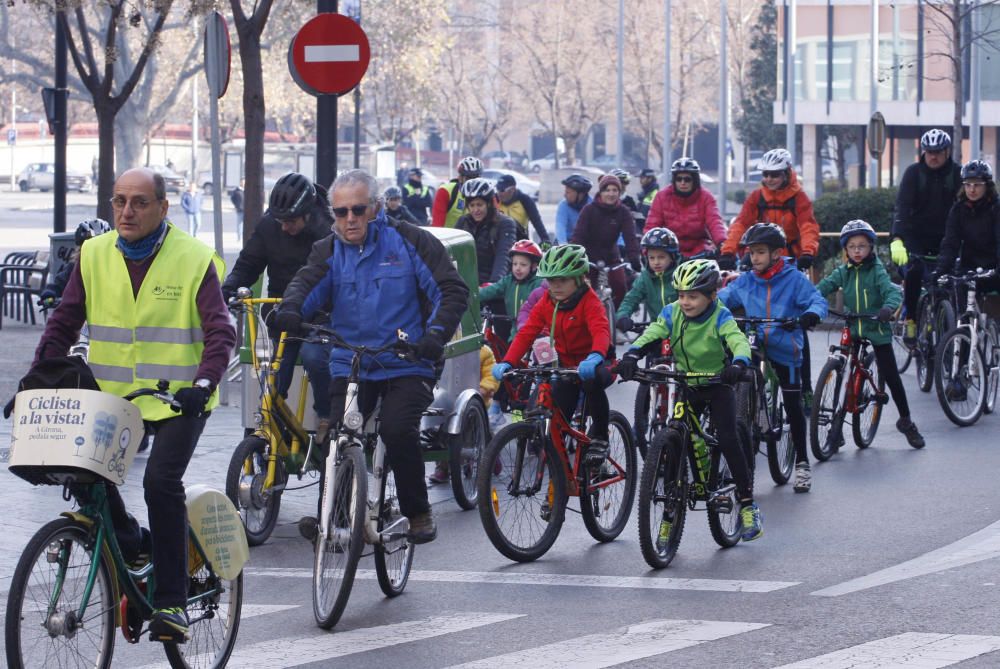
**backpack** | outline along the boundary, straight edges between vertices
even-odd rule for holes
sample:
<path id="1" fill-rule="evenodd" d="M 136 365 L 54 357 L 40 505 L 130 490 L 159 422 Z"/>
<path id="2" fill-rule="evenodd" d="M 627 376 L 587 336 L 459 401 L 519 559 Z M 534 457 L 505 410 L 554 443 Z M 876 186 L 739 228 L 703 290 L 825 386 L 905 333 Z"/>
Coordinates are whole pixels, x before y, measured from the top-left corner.
<path id="1" fill-rule="evenodd" d="M 17 392 L 26 390 L 60 388 L 72 388 L 94 390 L 101 390 L 92 372 L 83 359 L 78 356 L 62 356 L 44 359 L 37 362 L 19 382 Z M 14 402 L 13 397 L 4 408 L 4 418 L 9 418 L 13 410 Z"/>
<path id="2" fill-rule="evenodd" d="M 757 222 L 764 221 L 763 212 L 767 210 L 786 210 L 791 212 L 794 218 L 796 215 L 796 208 L 795 204 L 796 194 L 781 204 L 772 204 L 768 203 L 763 194 L 764 193 L 760 193 L 757 207 L 758 213 Z"/>
<path id="3" fill-rule="evenodd" d="M 923 209 L 928 203 L 929 195 L 929 181 L 926 169 L 918 169 L 918 184 L 917 197 L 918 205 L 916 209 Z M 958 186 L 955 182 L 955 168 L 949 168 L 945 176 L 944 189 L 947 195 L 954 199 Z"/>

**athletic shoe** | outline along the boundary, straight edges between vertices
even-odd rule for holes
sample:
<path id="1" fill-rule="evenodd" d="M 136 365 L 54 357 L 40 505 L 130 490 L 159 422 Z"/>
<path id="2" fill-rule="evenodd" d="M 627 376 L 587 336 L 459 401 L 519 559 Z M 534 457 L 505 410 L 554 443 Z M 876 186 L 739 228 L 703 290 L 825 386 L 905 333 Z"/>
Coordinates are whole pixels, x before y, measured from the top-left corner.
<path id="1" fill-rule="evenodd" d="M 586 453 L 586 458 L 589 463 L 594 464 L 602 463 L 607 457 L 609 450 L 609 445 L 607 441 L 602 439 L 593 438 L 589 444 Z"/>
<path id="2" fill-rule="evenodd" d="M 906 319 L 904 326 L 904 335 L 903 340 L 904 344 L 910 347 L 916 346 L 917 340 L 917 325 L 915 321 L 911 319 Z"/>
<path id="3" fill-rule="evenodd" d="M 763 535 L 762 520 L 762 513 L 756 503 L 751 503 L 742 507 L 740 511 L 740 516 L 743 529 L 741 537 L 744 542 L 752 541 Z"/>
<path id="4" fill-rule="evenodd" d="M 946 399 L 953 402 L 964 402 L 967 398 L 967 389 L 960 379 L 953 379 L 947 387 L 945 391 Z"/>
<path id="5" fill-rule="evenodd" d="M 421 544 L 433 541 L 436 537 L 436 525 L 431 510 L 427 512 L 415 515 L 409 519 L 409 530 L 407 536 L 408 539 L 415 544 Z"/>
<path id="6" fill-rule="evenodd" d="M 443 461 L 439 461 L 436 465 L 434 472 L 427 478 L 431 484 L 439 484 L 449 482 L 450 480 L 449 468 L 447 463 Z"/>
<path id="7" fill-rule="evenodd" d="M 174 607 L 168 608 L 156 609 L 153 613 L 149 627 L 151 640 L 176 643 L 185 643 L 189 637 L 189 622 L 184 608 Z"/>
<path id="8" fill-rule="evenodd" d="M 796 493 L 802 493 L 809 492 L 811 488 L 811 468 L 809 462 L 802 462 L 796 463 L 795 467 L 793 488 Z"/>
<path id="9" fill-rule="evenodd" d="M 925 447 L 925 441 L 910 417 L 901 417 L 896 424 L 897 429 L 905 435 L 908 442 L 911 447 L 919 449 Z"/>
<path id="10" fill-rule="evenodd" d="M 311 542 L 314 542 L 318 534 L 318 518 L 311 516 L 303 516 L 298 522 L 298 531 L 303 538 Z"/>

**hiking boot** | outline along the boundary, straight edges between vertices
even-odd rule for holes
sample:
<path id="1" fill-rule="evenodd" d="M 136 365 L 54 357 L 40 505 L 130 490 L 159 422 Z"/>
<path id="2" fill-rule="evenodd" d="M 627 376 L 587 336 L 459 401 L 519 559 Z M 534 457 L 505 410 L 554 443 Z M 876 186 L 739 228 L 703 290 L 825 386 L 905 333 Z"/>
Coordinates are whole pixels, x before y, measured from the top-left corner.
<path id="1" fill-rule="evenodd" d="M 589 444 L 585 455 L 586 459 L 589 464 L 596 465 L 601 464 L 607 457 L 609 450 L 609 444 L 605 439 L 593 438 Z"/>
<path id="2" fill-rule="evenodd" d="M 964 402 L 967 398 L 967 389 L 960 379 L 953 379 L 946 388 L 945 393 L 946 399 L 952 402 Z"/>
<path id="3" fill-rule="evenodd" d="M 450 481 L 449 467 L 447 462 L 439 461 L 436 465 L 433 473 L 427 478 L 431 484 L 439 484 L 446 483 Z"/>
<path id="4" fill-rule="evenodd" d="M 910 417 L 901 417 L 896 424 L 897 429 L 905 435 L 908 442 L 911 447 L 919 449 L 925 447 L 925 441 Z"/>
<path id="5" fill-rule="evenodd" d="M 423 544 L 433 541 L 436 537 L 436 525 L 431 510 L 409 518 L 409 530 L 406 537 L 414 544 Z"/>
<path id="6" fill-rule="evenodd" d="M 917 340 L 917 325 L 915 321 L 911 319 L 906 319 L 904 326 L 904 332 L 903 341 L 905 345 L 912 348 L 916 346 Z"/>
<path id="7" fill-rule="evenodd" d="M 744 542 L 752 541 L 763 535 L 762 522 L 762 514 L 757 504 L 753 502 L 742 507 L 740 511 L 740 517 L 743 529 L 741 537 Z"/>
<path id="8" fill-rule="evenodd" d="M 808 462 L 803 461 L 795 464 L 794 483 L 793 488 L 795 493 L 805 493 L 810 491 L 811 487 L 811 468 Z"/>
<path id="9" fill-rule="evenodd" d="M 178 643 L 185 643 L 189 637 L 189 622 L 184 608 L 174 607 L 172 608 L 163 608 L 154 610 L 149 627 L 150 639 L 156 641 Z"/>

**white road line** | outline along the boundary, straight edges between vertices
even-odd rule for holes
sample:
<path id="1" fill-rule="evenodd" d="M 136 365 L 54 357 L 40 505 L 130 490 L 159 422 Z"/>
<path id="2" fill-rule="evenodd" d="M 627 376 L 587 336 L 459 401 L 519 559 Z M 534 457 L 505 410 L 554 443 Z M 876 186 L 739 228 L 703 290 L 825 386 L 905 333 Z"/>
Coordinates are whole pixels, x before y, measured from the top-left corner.
<path id="1" fill-rule="evenodd" d="M 932 669 L 949 666 L 1000 649 L 1000 637 L 994 636 L 939 634 L 928 633 L 904 633 L 851 647 L 780 667 L 775 669 L 848 669 L 862 666 L 866 669 Z"/>
<path id="2" fill-rule="evenodd" d="M 273 669 L 277 667 L 290 667 L 323 661 L 378 649 L 440 636 L 523 617 L 523 614 L 501 614 L 468 612 L 439 616 L 369 628 L 327 632 L 314 628 L 310 634 L 286 637 L 245 645 L 237 641 L 237 647 L 227 665 L 244 669 Z M 195 665 L 206 658 L 189 658 L 189 663 Z M 143 669 L 161 669 L 170 665 L 158 664 Z"/>
<path id="3" fill-rule="evenodd" d="M 453 666 L 448 669 L 484 669 L 528 667 L 532 669 L 558 668 L 572 666 L 578 669 L 597 669 L 625 663 L 701 644 L 710 641 L 767 627 L 767 624 L 697 620 L 656 620 L 628 626 L 608 633 L 589 635 Z"/>
<path id="4" fill-rule="evenodd" d="M 306 45 L 304 48 L 304 61 L 308 63 L 311 62 L 356 62 L 360 60 L 360 48 L 356 43 L 351 45 Z"/>
<path id="5" fill-rule="evenodd" d="M 592 575 L 576 575 L 533 573 L 516 573 L 449 571 L 413 571 L 409 577 L 410 581 L 457 583 L 483 583 L 575 587 L 601 587 L 625 589 L 681 590 L 766 593 L 798 585 L 800 582 L 712 579 L 688 579 L 653 576 L 649 577 L 623 577 Z M 246 575 L 282 578 L 312 578 L 312 569 L 259 568 L 246 570 Z M 374 570 L 358 570 L 355 578 L 369 580 L 377 578 Z"/>
<path id="6" fill-rule="evenodd" d="M 298 608 L 302 605 L 279 605 L 258 604 L 254 605 L 242 605 L 240 619 L 244 620 L 248 618 L 279 612 L 292 609 Z"/>
<path id="7" fill-rule="evenodd" d="M 907 561 L 879 571 L 810 593 L 819 596 L 837 596 L 970 564 L 1000 556 L 1000 520 L 977 532 L 950 544 Z"/>

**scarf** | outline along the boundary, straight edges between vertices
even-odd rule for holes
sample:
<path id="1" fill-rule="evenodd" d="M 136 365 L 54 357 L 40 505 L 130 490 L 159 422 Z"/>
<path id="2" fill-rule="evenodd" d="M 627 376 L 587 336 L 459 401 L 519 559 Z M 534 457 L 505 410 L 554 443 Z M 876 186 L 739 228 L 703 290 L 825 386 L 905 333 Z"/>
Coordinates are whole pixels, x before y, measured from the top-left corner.
<path id="1" fill-rule="evenodd" d="M 116 246 L 125 257 L 129 260 L 139 262 L 144 260 L 151 256 L 160 246 L 166 234 L 168 227 L 165 219 L 154 232 L 147 236 L 134 242 L 129 242 L 119 236 L 116 242 Z"/>

